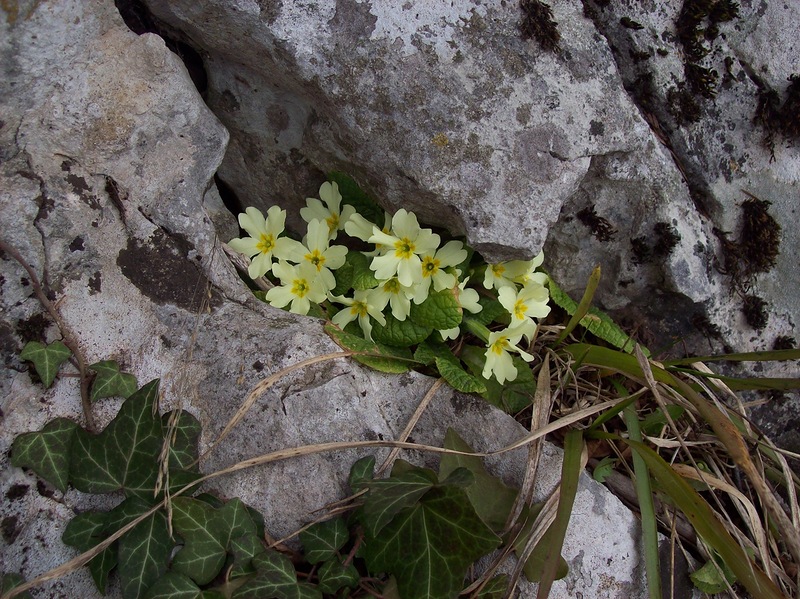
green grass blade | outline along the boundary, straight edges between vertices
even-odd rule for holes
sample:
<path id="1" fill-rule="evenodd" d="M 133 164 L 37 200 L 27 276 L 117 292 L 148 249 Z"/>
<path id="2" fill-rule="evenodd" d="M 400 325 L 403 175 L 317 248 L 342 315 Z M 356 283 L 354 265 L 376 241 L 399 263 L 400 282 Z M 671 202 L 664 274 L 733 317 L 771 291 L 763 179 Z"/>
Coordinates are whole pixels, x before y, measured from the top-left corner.
<path id="1" fill-rule="evenodd" d="M 576 360 L 584 364 L 589 364 L 609 369 L 640 380 L 644 379 L 644 374 L 635 356 L 618 350 L 585 343 L 568 344 L 564 349 Z M 666 384 L 670 384 L 675 380 L 669 373 L 662 369 L 652 365 L 652 370 L 655 380 Z"/>
<path id="2" fill-rule="evenodd" d="M 594 268 L 587 283 L 587 287 L 579 304 L 564 330 L 558 338 L 555 345 L 557 345 L 564 341 L 571 332 L 575 329 L 582 319 L 588 312 L 595 292 L 599 283 L 601 275 L 601 270 L 599 265 Z"/>
<path id="3" fill-rule="evenodd" d="M 551 544 L 548 549 L 543 567 L 542 578 L 538 588 L 537 599 L 547 599 L 557 574 L 563 544 L 577 491 L 579 476 L 582 469 L 582 454 L 584 445 L 582 432 L 578 430 L 570 430 L 565 436 L 560 490 L 558 507 L 555 519 L 548 532 L 552 531 Z"/>
<path id="4" fill-rule="evenodd" d="M 752 596 L 756 599 L 785 599 L 783 594 L 758 566 L 753 563 L 744 551 L 728 532 L 702 497 L 654 451 L 642 443 L 628 439 L 627 442 L 642 458 L 659 485 L 686 516 L 699 535 L 712 549 L 716 551 Z"/>
<path id="5" fill-rule="evenodd" d="M 683 372 L 698 377 L 715 379 L 724 383 L 733 390 L 790 390 L 800 388 L 800 378 L 770 378 L 766 377 L 742 378 L 725 376 L 714 373 L 709 373 L 687 368 L 673 367 L 668 369 L 673 372 Z"/>
<path id="6" fill-rule="evenodd" d="M 674 366 L 690 364 L 697 362 L 732 361 L 772 361 L 795 360 L 800 359 L 800 349 L 790 349 L 788 350 L 778 350 L 725 354 L 685 358 L 670 360 L 664 362 L 665 366 Z"/>
<path id="7" fill-rule="evenodd" d="M 650 482 L 650 475 L 647 465 L 642 457 L 635 451 L 632 456 L 633 460 L 637 496 L 641 517 L 642 535 L 645 554 L 645 558 L 648 592 L 650 599 L 661 599 L 661 582 L 659 561 L 657 524 Z M 638 416 L 635 407 L 629 403 L 624 409 L 624 416 L 630 439 L 637 442 L 641 442 L 642 438 Z"/>

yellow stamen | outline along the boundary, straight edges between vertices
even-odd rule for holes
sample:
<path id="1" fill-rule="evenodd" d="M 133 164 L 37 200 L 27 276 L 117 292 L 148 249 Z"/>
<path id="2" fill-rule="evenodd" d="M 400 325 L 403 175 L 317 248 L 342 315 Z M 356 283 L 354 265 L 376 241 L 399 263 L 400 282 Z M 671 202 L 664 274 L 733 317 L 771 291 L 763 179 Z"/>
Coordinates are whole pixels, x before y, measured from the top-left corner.
<path id="1" fill-rule="evenodd" d="M 258 248 L 260 252 L 264 254 L 268 253 L 272 251 L 275 245 L 275 240 L 274 235 L 270 234 L 261 234 L 260 239 L 256 247 Z"/>
<path id="2" fill-rule="evenodd" d="M 320 250 L 315 249 L 314 251 L 305 255 L 304 258 L 316 267 L 317 271 L 321 271 L 326 259 L 319 251 Z"/>
<path id="3" fill-rule="evenodd" d="M 441 263 L 440 260 L 434 258 L 430 256 L 426 256 L 423 260 L 422 265 L 422 272 L 424 277 L 432 276 L 438 272 Z"/>
<path id="4" fill-rule="evenodd" d="M 517 319 L 524 319 L 527 311 L 528 307 L 522 300 L 517 300 L 514 305 L 514 311 L 513 309 L 514 314 Z"/>
<path id="5" fill-rule="evenodd" d="M 332 232 L 338 229 L 339 223 L 339 214 L 335 213 L 331 213 L 331 215 L 326 220 L 327 225 L 328 223 L 329 228 L 329 232 Z"/>
<path id="6" fill-rule="evenodd" d="M 305 279 L 295 279 L 292 286 L 291 291 L 292 294 L 302 299 L 310 290 L 310 286 Z"/>
<path id="7" fill-rule="evenodd" d="M 416 248 L 413 242 L 405 237 L 394 243 L 395 251 L 395 256 L 401 259 L 409 259 L 415 252 Z"/>

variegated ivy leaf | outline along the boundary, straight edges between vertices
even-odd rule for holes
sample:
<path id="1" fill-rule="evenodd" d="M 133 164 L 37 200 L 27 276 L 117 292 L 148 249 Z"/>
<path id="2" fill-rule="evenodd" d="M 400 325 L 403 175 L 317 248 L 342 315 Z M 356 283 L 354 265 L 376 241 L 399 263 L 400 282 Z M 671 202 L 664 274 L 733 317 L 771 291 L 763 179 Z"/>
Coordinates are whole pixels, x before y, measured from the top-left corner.
<path id="1" fill-rule="evenodd" d="M 136 378 L 131 374 L 120 372 L 119 367 L 116 361 L 108 360 L 98 362 L 88 367 L 95 371 L 97 375 L 92 384 L 90 392 L 90 400 L 93 402 L 103 398 L 119 396 L 126 399 L 136 391 L 138 387 Z"/>
<path id="2" fill-rule="evenodd" d="M 324 522 L 317 523 L 299 534 L 299 538 L 305 551 L 305 557 L 309 563 L 314 564 L 331 559 L 342 548 L 349 538 L 348 528 L 343 519 L 337 518 Z"/>
<path id="3" fill-rule="evenodd" d="M 65 418 L 58 418 L 45 425 L 41 431 L 22 434 L 14 440 L 11 453 L 11 465 L 18 467 L 24 467 L 28 468 L 63 492 L 66 490 L 69 479 L 70 450 L 72 446 L 77 424 Z"/>
<path id="4" fill-rule="evenodd" d="M 45 345 L 37 341 L 30 341 L 25 346 L 20 354 L 20 358 L 24 360 L 31 361 L 34 365 L 36 371 L 45 387 L 48 388 L 52 385 L 60 365 L 72 355 L 71 351 L 65 344 L 60 341 L 56 341 L 50 344 Z"/>
<path id="5" fill-rule="evenodd" d="M 167 570 L 169 558 L 174 543 L 169 533 L 166 517 L 162 510 L 145 519 L 119 540 L 119 573 L 123 599 L 139 599 Z"/>

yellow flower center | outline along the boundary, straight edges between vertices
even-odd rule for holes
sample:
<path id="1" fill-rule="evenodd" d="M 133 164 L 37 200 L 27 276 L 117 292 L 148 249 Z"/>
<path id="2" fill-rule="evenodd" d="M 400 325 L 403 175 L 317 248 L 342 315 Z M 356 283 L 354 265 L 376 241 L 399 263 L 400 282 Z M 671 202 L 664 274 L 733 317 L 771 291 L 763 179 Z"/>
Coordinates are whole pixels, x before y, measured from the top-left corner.
<path id="1" fill-rule="evenodd" d="M 291 291 L 292 294 L 302 299 L 310 290 L 310 286 L 306 279 L 295 279 L 292 286 Z"/>
<path id="2" fill-rule="evenodd" d="M 409 259 L 414 254 L 416 249 L 415 245 L 412 241 L 405 237 L 394 243 L 395 251 L 395 257 L 402 259 Z"/>
<path id="3" fill-rule="evenodd" d="M 367 303 L 356 299 L 350 308 L 351 314 L 357 315 L 361 317 L 366 317 L 368 314 Z"/>
<path id="4" fill-rule="evenodd" d="M 257 247 L 261 254 L 265 254 L 270 253 L 273 249 L 275 245 L 275 239 L 274 235 L 270 234 L 261 234 L 260 239 L 256 247 Z"/>
<path id="5" fill-rule="evenodd" d="M 329 228 L 329 232 L 332 232 L 338 229 L 339 225 L 339 213 L 332 213 L 326 220 L 327 225 L 328 224 Z"/>
<path id="6" fill-rule="evenodd" d="M 520 320 L 525 318 L 528 306 L 521 300 L 517 300 L 514 305 L 513 311 L 515 318 L 520 319 Z"/>
<path id="7" fill-rule="evenodd" d="M 304 256 L 304 258 L 316 267 L 317 271 L 321 271 L 326 259 L 319 250 L 315 249 L 314 251 L 309 253 Z"/>
<path id="8" fill-rule="evenodd" d="M 398 279 L 391 279 L 385 282 L 383 288 L 384 291 L 389 293 L 396 294 L 400 293 L 400 285 Z"/>
<path id="9" fill-rule="evenodd" d="M 422 271 L 424 277 L 432 276 L 438 272 L 441 263 L 440 260 L 434 258 L 430 256 L 426 256 L 422 262 Z"/>
<path id="10" fill-rule="evenodd" d="M 502 264 L 498 264 L 494 265 L 491 265 L 491 270 L 495 277 L 501 277 L 503 273 L 504 273 L 506 269 L 505 268 Z"/>
<path id="11" fill-rule="evenodd" d="M 491 346 L 491 351 L 498 355 L 501 355 L 505 349 L 509 346 L 508 337 L 504 336 L 500 336 Z"/>

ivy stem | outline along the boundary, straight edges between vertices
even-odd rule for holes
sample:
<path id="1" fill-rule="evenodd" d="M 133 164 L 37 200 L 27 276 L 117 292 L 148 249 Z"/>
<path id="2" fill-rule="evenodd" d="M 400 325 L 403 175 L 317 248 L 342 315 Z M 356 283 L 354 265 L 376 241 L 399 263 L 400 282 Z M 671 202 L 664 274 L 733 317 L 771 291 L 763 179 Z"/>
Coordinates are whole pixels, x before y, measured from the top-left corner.
<path id="1" fill-rule="evenodd" d="M 490 331 L 486 326 L 473 318 L 469 317 L 464 317 L 461 324 L 471 333 L 475 335 L 487 343 L 489 342 Z"/>
<path id="2" fill-rule="evenodd" d="M 48 298 L 34 270 L 14 247 L 0 237 L 0 250 L 10 255 L 15 260 L 27 271 L 31 285 L 37 298 L 59 328 L 62 335 L 64 344 L 71 350 L 76 360 L 80 376 L 81 403 L 87 428 L 91 433 L 96 431 L 89 398 L 89 387 L 90 379 L 86 367 L 86 361 L 76 337 L 63 319 L 54 305 Z"/>

